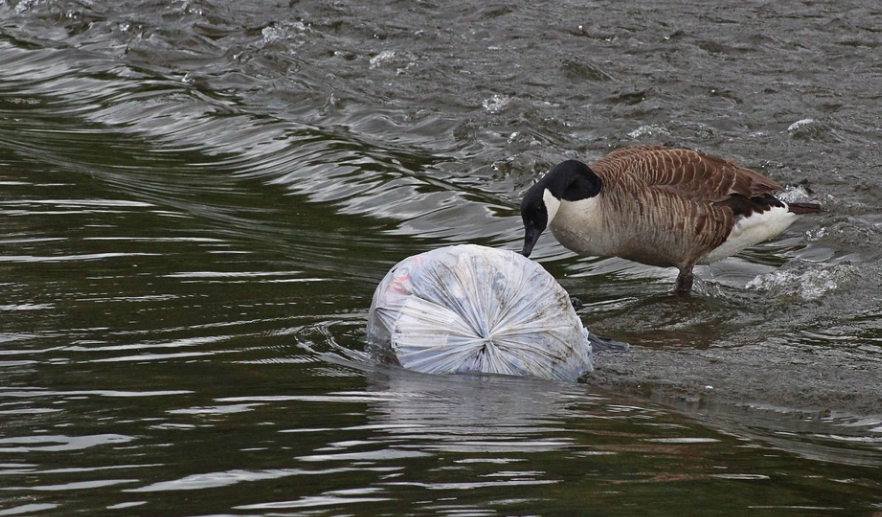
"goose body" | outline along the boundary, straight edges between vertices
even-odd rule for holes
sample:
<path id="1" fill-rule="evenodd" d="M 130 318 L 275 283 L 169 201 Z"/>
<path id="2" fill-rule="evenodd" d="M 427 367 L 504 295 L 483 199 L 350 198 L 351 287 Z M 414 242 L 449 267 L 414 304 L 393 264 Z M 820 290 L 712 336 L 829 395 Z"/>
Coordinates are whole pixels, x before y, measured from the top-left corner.
<path id="1" fill-rule="evenodd" d="M 548 227 L 561 244 L 580 255 L 599 256 L 616 256 L 648 265 L 679 268 L 676 292 L 689 293 L 692 285 L 692 269 L 696 263 L 708 263 L 724 259 L 748 247 L 772 238 L 787 229 L 800 214 L 820 211 L 820 205 L 805 203 L 787 203 L 774 196 L 784 189 L 774 181 L 724 158 L 692 150 L 652 146 L 640 146 L 616 150 L 590 166 L 575 160 L 562 162 L 528 190 L 522 202 L 521 212 L 525 228 L 524 255 L 529 256 L 539 236 Z"/>

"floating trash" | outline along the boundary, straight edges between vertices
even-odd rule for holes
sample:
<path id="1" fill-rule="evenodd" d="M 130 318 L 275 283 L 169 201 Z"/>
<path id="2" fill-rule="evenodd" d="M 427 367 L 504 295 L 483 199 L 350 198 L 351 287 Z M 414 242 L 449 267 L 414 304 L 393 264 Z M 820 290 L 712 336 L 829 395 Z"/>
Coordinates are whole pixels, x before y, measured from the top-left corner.
<path id="1" fill-rule="evenodd" d="M 605 344 L 609 342 L 590 333 L 583 327 L 567 293 L 542 266 L 515 252 L 474 245 L 458 245 L 438 249 L 407 258 L 392 268 L 376 289 L 369 314 L 367 332 L 371 353 L 411 370 L 436 374 L 467 373 L 488 373 L 573 381 L 593 368 L 592 343 Z"/>

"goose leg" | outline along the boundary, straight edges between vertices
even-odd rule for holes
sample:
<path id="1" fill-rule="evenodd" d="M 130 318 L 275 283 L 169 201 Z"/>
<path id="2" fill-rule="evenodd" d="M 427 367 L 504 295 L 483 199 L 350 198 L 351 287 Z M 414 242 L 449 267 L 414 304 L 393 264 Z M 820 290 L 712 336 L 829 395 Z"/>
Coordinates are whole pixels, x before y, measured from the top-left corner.
<path id="1" fill-rule="evenodd" d="M 677 278 L 677 283 L 674 290 L 675 294 L 682 295 L 688 295 L 691 291 L 693 283 L 693 274 L 692 270 L 693 266 L 689 264 L 689 266 L 682 268 Z"/>

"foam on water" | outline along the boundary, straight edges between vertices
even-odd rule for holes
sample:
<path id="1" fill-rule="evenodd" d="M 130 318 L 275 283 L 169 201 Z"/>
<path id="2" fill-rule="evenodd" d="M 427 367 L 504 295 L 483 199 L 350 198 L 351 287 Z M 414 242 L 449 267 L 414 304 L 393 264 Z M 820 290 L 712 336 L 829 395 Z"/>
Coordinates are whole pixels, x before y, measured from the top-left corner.
<path id="1" fill-rule="evenodd" d="M 840 288 L 856 277 L 858 271 L 854 266 L 847 264 L 841 264 L 830 266 L 820 266 L 815 264 L 798 265 L 793 268 L 775 271 L 757 277 L 747 283 L 746 288 L 764 292 L 775 297 L 793 296 L 806 300 L 816 300 L 835 290 Z"/>

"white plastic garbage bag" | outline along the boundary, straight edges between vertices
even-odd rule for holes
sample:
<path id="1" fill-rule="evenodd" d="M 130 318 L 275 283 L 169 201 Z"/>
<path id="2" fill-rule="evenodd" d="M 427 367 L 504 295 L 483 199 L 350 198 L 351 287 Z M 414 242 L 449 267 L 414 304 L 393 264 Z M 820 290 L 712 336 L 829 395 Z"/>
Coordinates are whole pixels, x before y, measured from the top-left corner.
<path id="1" fill-rule="evenodd" d="M 392 268 L 376 289 L 370 310 L 367 331 L 370 347 L 374 353 L 394 360 L 407 369 L 436 374 L 475 372 L 525 376 L 572 381 L 593 368 L 592 351 L 588 333 L 573 308 L 568 294 L 541 265 L 514 252 L 473 245 L 458 245 L 438 249 L 407 258 Z"/>

